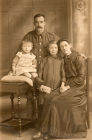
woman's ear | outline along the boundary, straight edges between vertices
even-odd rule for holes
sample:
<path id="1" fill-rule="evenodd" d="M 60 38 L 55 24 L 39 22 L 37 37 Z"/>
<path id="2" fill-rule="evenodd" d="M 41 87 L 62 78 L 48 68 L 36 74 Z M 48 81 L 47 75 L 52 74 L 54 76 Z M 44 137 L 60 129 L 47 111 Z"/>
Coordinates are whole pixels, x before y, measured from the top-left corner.
<path id="1" fill-rule="evenodd" d="M 70 44 L 70 48 L 72 48 L 72 44 L 70 42 L 69 46 Z"/>

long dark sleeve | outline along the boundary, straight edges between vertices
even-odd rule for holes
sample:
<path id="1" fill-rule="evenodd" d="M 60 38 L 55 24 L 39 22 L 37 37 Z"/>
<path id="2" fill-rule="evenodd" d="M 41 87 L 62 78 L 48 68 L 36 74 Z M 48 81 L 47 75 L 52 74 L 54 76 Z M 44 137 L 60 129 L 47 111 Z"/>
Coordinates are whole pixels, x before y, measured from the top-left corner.
<path id="1" fill-rule="evenodd" d="M 74 65 L 76 69 L 76 72 L 77 74 L 73 76 L 73 75 L 70 77 L 69 78 L 67 81 L 67 84 L 71 86 L 80 86 L 84 84 L 85 76 L 85 60 L 82 56 L 78 56 L 75 61 L 75 64 Z M 73 68 L 73 67 L 72 66 L 72 68 Z"/>
<path id="2" fill-rule="evenodd" d="M 64 64 L 64 60 L 62 58 L 61 69 L 61 79 L 62 81 L 60 82 L 65 82 L 66 80 L 65 73 Z"/>

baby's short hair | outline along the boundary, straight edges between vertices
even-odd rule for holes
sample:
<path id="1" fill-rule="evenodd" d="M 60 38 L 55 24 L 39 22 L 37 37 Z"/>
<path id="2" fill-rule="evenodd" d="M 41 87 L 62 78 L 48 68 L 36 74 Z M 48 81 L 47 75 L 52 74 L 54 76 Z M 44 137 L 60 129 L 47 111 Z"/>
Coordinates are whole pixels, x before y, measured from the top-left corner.
<path id="1" fill-rule="evenodd" d="M 33 42 L 28 40 L 22 40 L 22 44 L 25 43 L 31 43 L 33 46 Z"/>
<path id="2" fill-rule="evenodd" d="M 19 51 L 23 50 L 22 49 L 23 42 L 24 43 L 31 43 L 33 45 L 33 42 L 29 40 L 22 40 L 19 46 L 18 52 Z M 35 46 L 33 46 L 33 47 L 34 47 Z"/>

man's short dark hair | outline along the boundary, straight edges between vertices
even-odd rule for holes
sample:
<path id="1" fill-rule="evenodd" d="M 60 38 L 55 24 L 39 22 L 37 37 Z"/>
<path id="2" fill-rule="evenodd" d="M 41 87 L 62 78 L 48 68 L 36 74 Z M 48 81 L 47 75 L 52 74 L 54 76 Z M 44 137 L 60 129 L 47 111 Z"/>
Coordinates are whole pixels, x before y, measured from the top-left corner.
<path id="1" fill-rule="evenodd" d="M 45 20 L 45 15 L 43 14 L 39 14 L 41 13 L 34 15 L 34 22 L 36 18 L 39 17 L 43 17 Z"/>

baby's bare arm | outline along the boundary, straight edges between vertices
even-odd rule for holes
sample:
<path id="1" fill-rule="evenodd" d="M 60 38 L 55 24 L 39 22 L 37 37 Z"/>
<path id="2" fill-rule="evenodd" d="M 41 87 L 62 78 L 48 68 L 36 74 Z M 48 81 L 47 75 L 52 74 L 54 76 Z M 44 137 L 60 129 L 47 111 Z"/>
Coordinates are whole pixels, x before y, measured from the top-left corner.
<path id="1" fill-rule="evenodd" d="M 16 66 L 19 60 L 19 57 L 17 56 L 15 56 L 12 62 L 12 67 L 13 75 L 16 75 Z"/>
<path id="2" fill-rule="evenodd" d="M 37 66 L 37 60 L 35 58 L 32 62 L 32 65 L 35 69 Z"/>

